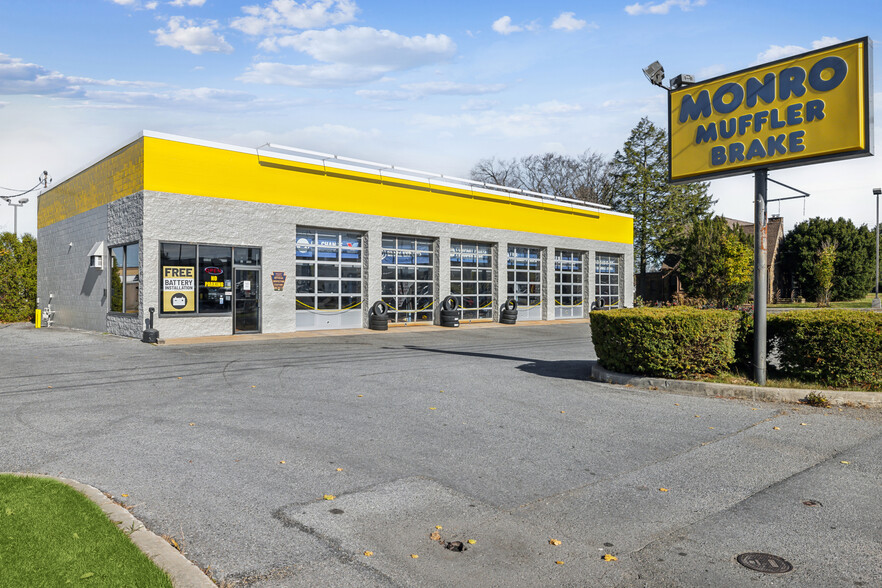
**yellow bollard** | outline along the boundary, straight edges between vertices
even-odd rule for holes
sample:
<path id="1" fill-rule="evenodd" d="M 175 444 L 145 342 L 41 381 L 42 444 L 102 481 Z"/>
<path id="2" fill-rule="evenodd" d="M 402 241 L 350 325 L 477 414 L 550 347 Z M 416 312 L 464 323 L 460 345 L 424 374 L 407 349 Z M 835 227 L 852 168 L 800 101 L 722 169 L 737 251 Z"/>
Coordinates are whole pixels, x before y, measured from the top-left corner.
<path id="1" fill-rule="evenodd" d="M 37 329 L 41 328 L 41 312 L 38 308 L 35 312 L 35 326 Z"/>

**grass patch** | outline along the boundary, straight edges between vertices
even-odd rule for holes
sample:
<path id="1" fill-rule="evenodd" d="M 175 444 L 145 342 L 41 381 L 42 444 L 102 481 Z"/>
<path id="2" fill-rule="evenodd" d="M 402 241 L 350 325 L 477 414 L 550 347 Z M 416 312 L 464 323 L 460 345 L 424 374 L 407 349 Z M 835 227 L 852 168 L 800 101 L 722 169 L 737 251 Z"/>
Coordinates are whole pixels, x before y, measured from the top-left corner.
<path id="1" fill-rule="evenodd" d="M 765 387 L 772 388 L 786 388 L 810 390 L 849 391 L 859 391 L 864 392 L 869 391 L 858 387 L 834 387 L 820 383 L 812 382 L 806 382 L 781 376 L 775 366 L 769 366 L 767 372 L 767 379 Z M 687 379 L 706 382 L 759 387 L 752 379 L 752 375 L 734 371 L 715 375 L 705 374 L 693 376 Z"/>
<path id="2" fill-rule="evenodd" d="M 168 576 L 134 545 L 125 533 L 116 527 L 96 504 L 66 484 L 51 479 L 1 474 L 0 480 L 0 587 L 32 586 L 149 587 L 173 587 Z"/>
<path id="3" fill-rule="evenodd" d="M 871 308 L 872 300 L 876 294 L 868 294 L 865 298 L 861 299 L 846 301 L 837 301 L 831 302 L 831 308 L 845 308 L 849 309 L 860 308 Z M 767 305 L 768 308 L 818 308 L 817 302 L 806 302 L 804 303 L 770 304 Z"/>

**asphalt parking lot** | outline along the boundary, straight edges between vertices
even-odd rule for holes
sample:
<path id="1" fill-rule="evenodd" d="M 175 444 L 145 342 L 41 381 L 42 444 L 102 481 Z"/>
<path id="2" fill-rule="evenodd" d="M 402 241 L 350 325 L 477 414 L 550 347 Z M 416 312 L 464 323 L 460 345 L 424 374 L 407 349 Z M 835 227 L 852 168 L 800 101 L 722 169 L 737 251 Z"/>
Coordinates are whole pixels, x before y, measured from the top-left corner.
<path id="1" fill-rule="evenodd" d="M 237 343 L 154 346 L 109 335 L 11 325 L 0 329 L 0 471 L 45 473 L 76 479 L 113 495 L 158 534 L 174 537 L 189 558 L 230 586 L 879 586 L 882 568 L 882 414 L 872 409 L 830 409 L 685 396 L 587 381 L 590 360 L 595 358 L 586 323 L 422 331 L 416 327 L 386 332 Z M 765 574 L 742 567 L 734 558 L 745 551 L 777 554 L 795 566 L 788 574 Z M 442 542 L 469 540 L 466 552 L 448 551 Z M 428 537 L 439 525 L 440 543 Z"/>

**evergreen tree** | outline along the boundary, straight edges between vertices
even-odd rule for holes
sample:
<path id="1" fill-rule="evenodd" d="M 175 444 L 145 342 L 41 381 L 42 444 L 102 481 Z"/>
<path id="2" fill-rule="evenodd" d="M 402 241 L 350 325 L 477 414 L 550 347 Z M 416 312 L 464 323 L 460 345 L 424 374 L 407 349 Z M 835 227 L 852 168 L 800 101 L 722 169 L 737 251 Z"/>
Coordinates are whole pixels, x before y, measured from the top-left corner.
<path id="1" fill-rule="evenodd" d="M 636 262 L 640 273 L 646 273 L 647 268 L 658 263 L 666 253 L 680 248 L 687 228 L 693 223 L 708 216 L 714 201 L 708 191 L 708 184 L 703 182 L 674 185 L 667 184 L 668 158 L 667 143 L 665 131 L 655 126 L 648 118 L 644 117 L 631 132 L 622 149 L 616 152 L 612 164 L 616 185 L 615 195 L 612 202 L 614 209 L 634 215 L 634 245 Z"/>
<path id="2" fill-rule="evenodd" d="M 34 315 L 36 304 L 36 238 L 26 233 L 20 240 L 11 232 L 0 233 L 0 322 L 14 322 L 30 320 Z"/>
<path id="3" fill-rule="evenodd" d="M 862 298 L 872 289 L 875 277 L 875 235 L 864 225 L 857 228 L 851 220 L 843 218 L 836 220 L 816 217 L 795 226 L 783 239 L 781 247 L 786 271 L 790 274 L 804 296 L 820 301 L 821 286 L 816 271 L 818 256 L 824 242 L 836 243 L 836 255 L 833 265 L 834 273 L 829 300 L 849 300 Z"/>
<path id="4" fill-rule="evenodd" d="M 751 240 L 740 227 L 731 228 L 722 216 L 698 220 L 692 225 L 684 244 L 680 266 L 680 270 L 686 291 L 692 296 L 708 299 L 721 308 L 738 305 L 747 301 L 752 288 L 752 269 L 753 265 Z"/>

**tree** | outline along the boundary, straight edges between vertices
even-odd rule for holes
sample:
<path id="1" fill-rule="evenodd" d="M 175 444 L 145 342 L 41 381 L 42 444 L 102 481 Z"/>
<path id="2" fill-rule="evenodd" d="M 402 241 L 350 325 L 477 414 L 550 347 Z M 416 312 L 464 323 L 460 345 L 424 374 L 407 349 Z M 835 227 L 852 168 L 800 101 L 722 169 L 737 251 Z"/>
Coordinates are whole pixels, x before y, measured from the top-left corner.
<path id="1" fill-rule="evenodd" d="M 635 256 L 640 273 L 645 274 L 648 266 L 657 264 L 665 254 L 682 246 L 682 240 L 688 226 L 708 216 L 714 201 L 708 191 L 708 184 L 703 182 L 678 185 L 667 184 L 668 157 L 666 136 L 664 131 L 653 124 L 648 118 L 644 117 L 631 132 L 629 139 L 613 158 L 612 169 L 615 180 L 615 194 L 612 200 L 613 209 L 634 215 L 634 238 Z"/>
<path id="2" fill-rule="evenodd" d="M 553 153 L 546 153 L 542 155 L 530 155 L 515 159 L 508 160 L 492 158 L 480 160 L 472 169 L 470 173 L 471 179 L 492 184 L 602 204 L 610 204 L 613 191 L 613 182 L 609 170 L 610 162 L 600 155 L 587 150 L 580 155 L 570 156 Z"/>
<path id="3" fill-rule="evenodd" d="M 805 297 L 817 296 L 821 289 L 815 269 L 819 251 L 825 241 L 836 243 L 836 256 L 833 265 L 834 273 L 829 300 L 850 300 L 864 297 L 873 287 L 875 273 L 875 235 L 864 224 L 857 228 L 851 220 L 843 218 L 837 220 L 815 217 L 797 225 L 785 235 L 781 247 L 785 269 Z"/>
<path id="4" fill-rule="evenodd" d="M 821 306 L 830 306 L 830 296 L 833 285 L 833 281 L 835 274 L 835 262 L 837 255 L 837 243 L 826 240 L 822 242 L 820 249 L 817 251 L 817 259 L 815 267 L 815 276 L 818 286 L 818 301 Z"/>
<path id="5" fill-rule="evenodd" d="M 684 243 L 680 269 L 685 289 L 690 296 L 700 297 L 713 301 L 715 305 L 721 308 L 738 305 L 747 301 L 752 287 L 752 269 L 753 265 L 751 240 L 740 227 L 730 227 L 723 217 L 714 217 L 699 220 L 692 224 Z"/>
<path id="6" fill-rule="evenodd" d="M 36 239 L 27 233 L 20 239 L 10 232 L 5 232 L 0 235 L 0 322 L 14 322 L 28 320 L 33 317 L 36 306 Z"/>

